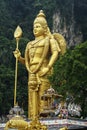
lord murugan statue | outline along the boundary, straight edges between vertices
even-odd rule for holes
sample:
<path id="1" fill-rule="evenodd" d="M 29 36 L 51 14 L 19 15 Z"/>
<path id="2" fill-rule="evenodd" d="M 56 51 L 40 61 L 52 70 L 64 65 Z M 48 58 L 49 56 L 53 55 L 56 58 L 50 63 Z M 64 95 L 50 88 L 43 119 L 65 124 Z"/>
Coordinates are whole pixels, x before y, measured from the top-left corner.
<path id="1" fill-rule="evenodd" d="M 41 98 L 45 91 L 47 91 L 50 87 L 51 86 L 49 80 L 48 81 L 48 76 L 52 74 L 52 69 L 53 65 L 58 58 L 58 56 L 61 52 L 62 55 L 64 53 L 66 49 L 66 45 L 65 40 L 62 35 L 61 35 L 57 33 L 53 34 L 51 33 L 46 20 L 46 17 L 42 10 L 41 10 L 37 16 L 36 17 L 33 24 L 33 31 L 35 38 L 34 40 L 30 41 L 27 45 L 25 50 L 25 54 L 24 59 L 21 55 L 20 51 L 17 48 L 14 52 L 14 56 L 18 58 L 18 59 L 21 63 L 25 64 L 27 70 L 29 74 L 28 79 L 28 118 L 33 119 L 39 116 L 41 115 L 39 114 L 43 111 L 43 107 L 47 105 L 47 101 L 41 99 Z"/>

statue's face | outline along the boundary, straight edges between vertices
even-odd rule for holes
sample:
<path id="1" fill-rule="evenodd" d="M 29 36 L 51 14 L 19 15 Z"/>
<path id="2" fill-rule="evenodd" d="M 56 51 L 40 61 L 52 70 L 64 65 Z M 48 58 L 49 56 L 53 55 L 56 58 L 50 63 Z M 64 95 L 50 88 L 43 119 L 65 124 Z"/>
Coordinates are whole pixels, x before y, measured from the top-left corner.
<path id="1" fill-rule="evenodd" d="M 41 36 L 45 35 L 44 34 L 44 29 L 40 23 L 34 23 L 33 32 L 36 37 Z"/>

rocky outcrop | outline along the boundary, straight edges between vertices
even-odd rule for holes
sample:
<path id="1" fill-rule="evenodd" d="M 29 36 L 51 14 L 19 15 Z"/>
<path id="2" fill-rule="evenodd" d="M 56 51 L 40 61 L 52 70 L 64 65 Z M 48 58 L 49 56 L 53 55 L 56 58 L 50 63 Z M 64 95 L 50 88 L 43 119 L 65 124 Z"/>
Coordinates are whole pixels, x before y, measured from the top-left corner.
<path id="1" fill-rule="evenodd" d="M 74 11 L 73 6 L 75 5 L 72 5 L 72 10 L 70 16 L 71 14 L 70 18 L 66 18 L 66 17 L 62 15 L 60 10 L 57 10 L 53 15 L 53 30 L 52 28 L 53 33 L 56 32 L 57 32 L 63 35 L 65 38 L 69 47 L 75 46 L 77 44 L 81 43 L 83 39 L 83 35 L 81 31 L 79 26 L 77 24 L 74 17 Z M 67 19 L 69 19 L 69 22 L 67 22 Z"/>

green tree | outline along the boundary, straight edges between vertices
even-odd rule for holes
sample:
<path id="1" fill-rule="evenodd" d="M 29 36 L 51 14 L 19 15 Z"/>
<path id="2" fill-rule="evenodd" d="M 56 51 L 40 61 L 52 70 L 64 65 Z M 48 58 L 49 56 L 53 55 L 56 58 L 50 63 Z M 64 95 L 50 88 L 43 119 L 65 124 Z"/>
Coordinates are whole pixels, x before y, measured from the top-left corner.
<path id="1" fill-rule="evenodd" d="M 68 50 L 64 56 L 60 56 L 60 57 L 56 63 L 54 67 L 54 72 L 53 74 L 50 78 L 52 84 L 56 91 L 57 89 L 58 93 L 62 94 L 64 97 L 65 99 L 67 96 L 68 95 L 66 94 L 74 96 L 73 97 L 75 102 L 79 103 L 82 107 L 82 113 L 84 117 L 87 116 L 87 93 L 86 95 L 87 91 L 87 59 L 86 61 L 87 57 L 87 42 L 80 44 L 76 46 L 73 50 Z"/>
<path id="2" fill-rule="evenodd" d="M 14 87 L 13 82 L 14 84 L 13 80 L 14 82 L 14 72 L 11 68 L 7 67 L 3 66 L 5 65 L 0 65 L 0 115 L 6 115 L 11 107 L 12 104 L 11 104 L 13 101 L 13 93 Z"/>

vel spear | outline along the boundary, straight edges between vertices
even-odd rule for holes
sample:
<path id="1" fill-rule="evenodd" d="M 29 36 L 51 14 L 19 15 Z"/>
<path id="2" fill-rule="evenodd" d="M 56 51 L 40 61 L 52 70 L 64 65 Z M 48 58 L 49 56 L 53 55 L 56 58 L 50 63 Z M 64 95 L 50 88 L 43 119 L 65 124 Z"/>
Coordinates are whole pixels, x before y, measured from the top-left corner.
<path id="1" fill-rule="evenodd" d="M 15 71 L 15 80 L 14 93 L 14 106 L 17 105 L 16 96 L 17 98 L 17 82 L 18 68 L 18 57 L 16 57 Z M 17 26 L 17 27 L 14 33 L 14 37 L 16 40 L 16 50 L 18 50 L 19 41 L 22 35 L 22 30 L 20 26 Z"/>

